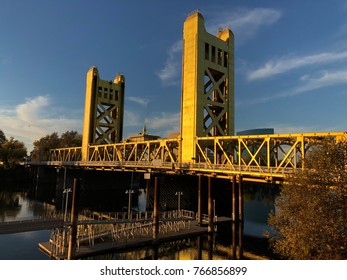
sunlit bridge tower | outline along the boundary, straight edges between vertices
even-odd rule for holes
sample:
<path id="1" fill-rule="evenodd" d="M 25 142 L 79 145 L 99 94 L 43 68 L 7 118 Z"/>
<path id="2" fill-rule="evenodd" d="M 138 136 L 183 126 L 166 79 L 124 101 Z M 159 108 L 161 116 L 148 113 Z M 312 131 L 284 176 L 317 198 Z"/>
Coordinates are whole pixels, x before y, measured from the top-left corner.
<path id="1" fill-rule="evenodd" d="M 183 40 L 182 84 L 181 115 L 181 136 L 182 140 L 181 149 L 181 162 L 194 162 L 196 155 L 195 137 L 208 137 L 234 135 L 234 36 L 231 30 L 227 28 L 219 30 L 217 36 L 214 36 L 205 31 L 204 17 L 197 11 L 189 15 L 184 23 Z"/>
<path id="2" fill-rule="evenodd" d="M 122 141 L 124 106 L 124 94 L 125 80 L 123 75 L 117 75 L 113 82 L 102 80 L 99 77 L 98 69 L 95 67 L 91 67 L 87 73 L 84 118 L 82 145 L 82 160 L 88 160 L 88 146 L 95 144 L 99 145 L 104 144 L 116 143 Z"/>

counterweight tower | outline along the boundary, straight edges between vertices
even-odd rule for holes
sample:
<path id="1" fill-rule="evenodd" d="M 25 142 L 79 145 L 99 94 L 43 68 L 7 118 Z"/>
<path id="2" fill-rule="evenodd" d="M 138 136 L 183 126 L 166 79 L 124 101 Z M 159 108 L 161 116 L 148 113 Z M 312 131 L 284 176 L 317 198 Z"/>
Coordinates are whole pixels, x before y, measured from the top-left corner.
<path id="1" fill-rule="evenodd" d="M 82 160 L 88 160 L 88 149 L 89 145 L 94 145 L 118 143 L 122 140 L 124 107 L 124 94 L 125 80 L 123 75 L 117 75 L 113 82 L 102 80 L 99 77 L 98 69 L 95 67 L 91 67 L 87 73 L 84 118 L 82 142 Z"/>
<path id="2" fill-rule="evenodd" d="M 209 137 L 234 135 L 234 36 L 231 30 L 227 28 L 218 31 L 217 37 L 210 34 L 205 30 L 205 25 L 203 16 L 198 12 L 194 12 L 188 16 L 184 24 L 183 39 L 182 84 L 181 115 L 181 136 L 182 140 L 180 157 L 182 162 L 193 162 L 196 157 L 196 148 L 195 141 L 196 137 Z"/>

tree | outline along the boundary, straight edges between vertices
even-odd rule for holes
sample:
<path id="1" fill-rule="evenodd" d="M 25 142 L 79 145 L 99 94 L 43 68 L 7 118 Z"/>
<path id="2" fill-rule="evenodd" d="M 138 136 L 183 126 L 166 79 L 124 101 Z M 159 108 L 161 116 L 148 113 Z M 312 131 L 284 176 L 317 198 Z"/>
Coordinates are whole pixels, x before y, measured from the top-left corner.
<path id="1" fill-rule="evenodd" d="M 1 144 L 0 154 L 0 158 L 4 164 L 5 167 L 10 168 L 12 167 L 19 162 L 24 160 L 24 159 L 27 155 L 27 150 L 23 142 L 16 140 L 12 137 L 7 141 Z"/>
<path id="2" fill-rule="evenodd" d="M 7 140 L 3 131 L 1 129 L 0 131 L 0 145 L 6 142 Z"/>
<path id="3" fill-rule="evenodd" d="M 59 142 L 60 142 L 59 138 L 58 133 L 54 132 L 52 134 L 48 135 L 48 134 L 40 139 L 33 142 L 34 148 L 31 154 L 32 161 L 43 161 L 48 160 L 49 154 L 49 150 L 52 149 L 59 147 Z"/>
<path id="4" fill-rule="evenodd" d="M 32 161 L 47 161 L 49 158 L 49 149 L 63 148 L 81 146 L 82 142 L 82 136 L 75 131 L 68 131 L 64 133 L 59 137 L 58 132 L 53 132 L 52 134 L 44 136 L 38 140 L 34 141 L 34 148 L 31 153 L 31 157 Z"/>
<path id="5" fill-rule="evenodd" d="M 61 135 L 60 140 L 59 147 L 63 148 L 68 147 L 74 147 L 81 146 L 82 142 L 82 136 L 80 133 L 79 135 L 77 131 L 67 131 Z"/>
<path id="6" fill-rule="evenodd" d="M 304 161 L 305 169 L 297 171 L 291 176 L 286 179 L 280 194 L 275 203 L 276 208 L 276 212 L 272 212 L 269 217 L 269 225 L 275 231 L 270 237 L 270 244 L 275 253 L 289 259 L 343 259 L 347 258 L 347 174 L 346 170 L 347 156 L 347 147 L 346 143 L 336 143 L 332 141 L 323 141 L 306 155 Z"/>

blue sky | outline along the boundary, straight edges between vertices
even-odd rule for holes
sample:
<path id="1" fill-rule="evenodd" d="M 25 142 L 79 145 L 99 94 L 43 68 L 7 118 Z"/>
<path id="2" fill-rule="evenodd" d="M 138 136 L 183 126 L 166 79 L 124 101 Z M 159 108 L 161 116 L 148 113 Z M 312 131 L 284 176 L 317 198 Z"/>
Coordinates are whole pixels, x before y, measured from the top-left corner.
<path id="1" fill-rule="evenodd" d="M 93 65 L 98 67 L 101 79 L 112 80 L 119 72 L 126 77 L 124 137 L 140 132 L 145 122 L 149 133 L 165 136 L 171 131 L 179 131 L 181 87 L 181 62 L 183 22 L 190 12 L 199 9 L 205 18 L 206 28 L 211 34 L 216 34 L 217 28 L 229 26 L 235 34 L 235 123 L 236 131 L 255 128 L 273 127 L 277 133 L 286 133 L 324 131 L 347 131 L 347 2 L 342 0 L 242 1 L 212 1 L 196 0 L 186 1 L 170 0 L 162 1 L 108 0 L 100 1 L 78 0 L 73 1 L 15 0 L 1 0 L 0 15 L 0 127 L 7 136 L 24 141 L 30 151 L 33 141 L 53 132 L 61 133 L 70 130 L 82 131 L 86 72 Z"/>

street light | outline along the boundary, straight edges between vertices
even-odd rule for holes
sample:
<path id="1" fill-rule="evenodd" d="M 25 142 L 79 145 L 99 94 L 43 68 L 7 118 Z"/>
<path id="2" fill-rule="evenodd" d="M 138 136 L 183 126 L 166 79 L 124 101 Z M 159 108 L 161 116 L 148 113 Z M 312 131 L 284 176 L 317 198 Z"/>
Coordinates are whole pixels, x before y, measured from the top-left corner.
<path id="1" fill-rule="evenodd" d="M 181 208 L 180 210 L 181 207 L 180 205 L 181 203 L 181 195 L 183 195 L 183 192 L 176 192 L 175 195 L 178 196 L 178 212 L 180 213 Z"/>
<path id="2" fill-rule="evenodd" d="M 129 189 L 125 191 L 125 195 L 126 194 L 130 195 L 128 197 L 128 219 L 131 220 L 132 208 L 131 210 L 132 206 L 132 201 L 131 196 L 134 192 L 134 190 L 130 189 Z"/>
<path id="3" fill-rule="evenodd" d="M 68 201 L 68 197 L 70 192 L 72 192 L 72 189 L 70 188 L 66 188 L 62 191 L 64 192 L 62 193 L 66 195 L 65 204 L 64 220 L 65 223 L 66 221 L 67 215 Z"/>

